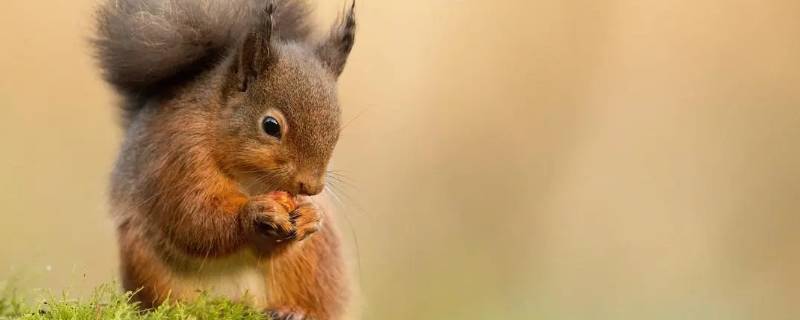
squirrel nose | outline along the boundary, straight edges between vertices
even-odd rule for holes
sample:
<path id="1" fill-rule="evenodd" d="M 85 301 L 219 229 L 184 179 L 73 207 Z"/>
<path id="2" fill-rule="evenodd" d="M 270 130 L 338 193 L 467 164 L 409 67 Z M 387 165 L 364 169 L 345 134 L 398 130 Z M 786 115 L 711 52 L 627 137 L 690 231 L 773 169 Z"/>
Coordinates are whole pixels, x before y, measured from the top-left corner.
<path id="1" fill-rule="evenodd" d="M 297 181 L 297 189 L 300 194 L 309 196 L 318 194 L 322 191 L 324 187 L 324 183 L 322 178 L 310 177 L 300 177 Z"/>

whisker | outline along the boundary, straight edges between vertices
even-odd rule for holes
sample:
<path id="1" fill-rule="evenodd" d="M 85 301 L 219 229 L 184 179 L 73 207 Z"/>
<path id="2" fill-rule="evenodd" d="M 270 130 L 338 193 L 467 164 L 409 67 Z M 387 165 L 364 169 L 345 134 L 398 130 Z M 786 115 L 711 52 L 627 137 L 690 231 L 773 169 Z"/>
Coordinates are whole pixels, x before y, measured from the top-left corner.
<path id="1" fill-rule="evenodd" d="M 347 224 L 350 234 L 353 240 L 353 245 L 355 249 L 356 260 L 357 264 L 357 268 L 356 273 L 360 281 L 363 277 L 362 272 L 362 264 L 360 254 L 360 246 L 358 238 L 353 222 L 338 193 L 334 188 L 333 185 L 326 182 L 324 188 L 332 197 L 337 203 L 336 206 L 339 208 L 338 212 L 342 212 L 342 216 Z"/>
<path id="2" fill-rule="evenodd" d="M 368 111 L 373 108 L 374 108 L 374 106 L 370 106 L 368 107 L 363 109 L 357 114 L 352 118 L 339 127 L 339 131 L 340 133 L 344 131 L 347 127 L 362 116 Z"/>
<path id="3" fill-rule="evenodd" d="M 326 172 L 326 177 L 331 178 L 329 179 L 334 180 L 346 185 L 354 189 L 358 189 L 355 183 L 353 183 L 351 179 L 350 179 L 342 173 L 335 171 L 330 170 Z"/>

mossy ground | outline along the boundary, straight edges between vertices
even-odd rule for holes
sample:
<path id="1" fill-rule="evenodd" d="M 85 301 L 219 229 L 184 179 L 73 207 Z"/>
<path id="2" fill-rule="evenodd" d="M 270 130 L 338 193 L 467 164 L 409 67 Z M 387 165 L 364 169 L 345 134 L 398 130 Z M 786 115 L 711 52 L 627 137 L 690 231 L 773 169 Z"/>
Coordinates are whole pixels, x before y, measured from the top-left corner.
<path id="1" fill-rule="evenodd" d="M 219 298 L 215 298 L 205 295 L 190 303 L 178 302 L 168 302 L 154 310 L 146 312 L 140 311 L 136 304 L 131 298 L 131 293 L 121 293 L 116 285 L 103 285 L 96 289 L 90 297 L 81 299 L 70 297 L 66 294 L 58 295 L 49 295 L 36 299 L 26 299 L 12 286 L 0 287 L 0 320 L 13 319 L 33 319 L 37 320 L 64 319 L 84 320 L 109 319 L 119 320 L 194 319 L 257 319 L 262 320 L 267 318 L 261 313 L 244 305 Z"/>

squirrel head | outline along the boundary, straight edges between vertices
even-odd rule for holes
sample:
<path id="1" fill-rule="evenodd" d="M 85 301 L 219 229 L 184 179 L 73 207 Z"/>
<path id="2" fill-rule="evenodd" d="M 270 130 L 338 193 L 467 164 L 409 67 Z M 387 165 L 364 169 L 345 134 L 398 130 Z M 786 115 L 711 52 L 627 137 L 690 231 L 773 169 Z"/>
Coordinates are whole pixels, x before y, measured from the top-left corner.
<path id="1" fill-rule="evenodd" d="M 354 41 L 355 23 L 352 6 L 346 14 L 344 19 L 333 28 L 328 38 L 314 44 L 276 39 L 273 35 L 273 17 L 274 5 L 270 2 L 256 24 L 233 53 L 225 80 L 225 97 L 217 122 L 219 145 L 225 146 L 219 156 L 222 167 L 239 181 L 245 189 L 251 192 L 285 191 L 297 195 L 314 195 L 323 191 L 326 169 L 339 135 L 340 125 L 340 111 L 336 91 L 336 81 L 342 71 Z"/>

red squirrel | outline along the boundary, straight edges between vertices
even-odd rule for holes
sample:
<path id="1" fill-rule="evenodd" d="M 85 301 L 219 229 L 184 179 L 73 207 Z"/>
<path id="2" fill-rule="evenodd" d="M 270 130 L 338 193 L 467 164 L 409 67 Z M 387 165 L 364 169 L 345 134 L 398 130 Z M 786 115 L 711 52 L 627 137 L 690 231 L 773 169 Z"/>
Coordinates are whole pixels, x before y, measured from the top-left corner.
<path id="1" fill-rule="evenodd" d="M 107 0 L 97 10 L 97 30 L 93 44 L 106 81 L 120 94 L 125 138 L 112 175 L 110 198 L 112 213 L 117 224 L 122 283 L 145 308 L 156 306 L 168 299 L 190 300 L 204 290 L 247 302 L 266 311 L 275 319 L 342 319 L 350 293 L 338 232 L 330 221 L 331 213 L 318 198 L 324 189 L 326 170 L 340 132 L 340 110 L 335 86 L 354 44 L 355 22 L 353 2 L 324 39 L 311 39 L 308 7 L 302 0 Z"/>

